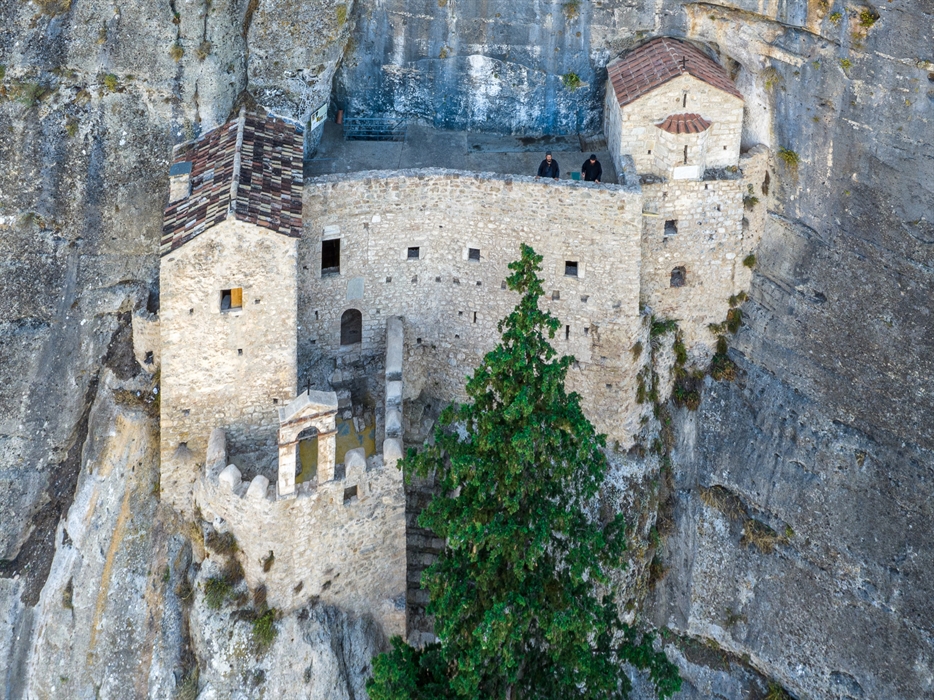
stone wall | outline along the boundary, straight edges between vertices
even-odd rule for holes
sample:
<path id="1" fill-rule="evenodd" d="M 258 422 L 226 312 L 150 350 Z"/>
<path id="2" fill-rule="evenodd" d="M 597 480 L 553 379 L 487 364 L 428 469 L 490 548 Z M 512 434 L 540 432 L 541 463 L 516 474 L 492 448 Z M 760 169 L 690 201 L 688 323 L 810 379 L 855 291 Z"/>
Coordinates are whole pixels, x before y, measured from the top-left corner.
<path id="1" fill-rule="evenodd" d="M 211 447 L 202 478 L 198 480 L 194 498 L 205 519 L 212 521 L 217 529 L 235 534 L 246 580 L 251 589 L 266 585 L 269 604 L 287 613 L 316 598 L 360 616 L 371 615 L 381 624 L 385 635 L 405 635 L 406 551 L 405 528 L 405 500 L 401 471 L 375 457 L 367 461 L 348 459 L 346 474 L 315 486 L 309 483 L 298 484 L 294 498 L 276 499 L 275 486 L 269 488 L 264 476 L 257 475 L 250 484 L 228 475 L 221 431 L 215 430 L 211 437 Z M 272 554 L 272 566 L 263 566 Z"/>
<path id="2" fill-rule="evenodd" d="M 386 317 L 396 315 L 405 318 L 406 399 L 425 392 L 444 401 L 463 396 L 464 379 L 500 337 L 495 324 L 513 309 L 519 297 L 505 288 L 508 263 L 519 257 L 520 243 L 530 243 L 544 258 L 545 304 L 563 323 L 553 345 L 561 353 L 573 354 L 579 362 L 569 374 L 569 385 L 583 395 L 586 409 L 599 428 L 624 441 L 635 429 L 635 370 L 628 352 L 638 331 L 642 195 L 637 187 L 539 181 L 532 178 L 428 169 L 321 177 L 305 182 L 304 235 L 299 245 L 299 355 L 304 366 L 318 357 L 360 351 L 374 354 L 383 348 Z M 341 315 L 350 308 L 362 312 L 362 344 L 340 347 Z M 322 239 L 340 239 L 340 272 L 321 276 Z M 567 262 L 577 262 L 577 276 L 565 275 Z M 409 258 L 409 249 L 418 247 L 418 258 Z M 471 249 L 479 250 L 479 260 L 471 260 Z"/>
<path id="3" fill-rule="evenodd" d="M 162 370 L 161 429 L 162 488 L 165 499 L 179 507 L 189 506 L 191 488 L 197 475 L 191 464 L 205 452 L 208 433 L 217 426 L 226 430 L 232 459 L 244 469 L 276 474 L 277 407 L 293 398 L 296 392 L 296 240 L 241 222 L 227 221 L 195 237 L 179 249 L 161 258 L 161 296 Z M 221 311 L 221 290 L 242 287 L 242 309 Z"/>
<path id="4" fill-rule="evenodd" d="M 714 339 L 707 324 L 723 322 L 727 314 L 729 297 L 743 290 L 749 290 L 753 270 L 743 264 L 744 257 L 755 251 L 762 233 L 765 205 L 758 204 L 746 211 L 743 197 L 749 193 L 750 184 L 756 196 L 764 199 L 761 190 L 768 162 L 768 150 L 760 145 L 741 157 L 739 170 L 733 179 L 695 181 L 681 180 L 643 186 L 645 201 L 644 233 L 642 239 L 642 301 L 659 317 L 678 319 L 688 347 L 700 344 L 695 350 L 703 354 L 703 345 L 710 345 Z M 672 287 L 672 271 L 681 266 L 685 267 L 684 286 Z M 665 234 L 666 222 L 676 222 L 677 233 Z"/>
<path id="5" fill-rule="evenodd" d="M 684 74 L 667 82 L 631 103 L 621 108 L 611 88 L 606 93 L 604 127 L 610 149 L 615 161 L 619 154 L 632 154 L 638 172 L 668 176 L 667 172 L 660 171 L 653 150 L 661 132 L 656 125 L 670 115 L 684 113 L 698 113 L 712 123 L 707 139 L 704 160 L 707 168 L 718 168 L 736 165 L 739 159 L 743 120 L 743 101 L 688 74 Z M 689 164 L 696 162 L 689 156 Z"/>

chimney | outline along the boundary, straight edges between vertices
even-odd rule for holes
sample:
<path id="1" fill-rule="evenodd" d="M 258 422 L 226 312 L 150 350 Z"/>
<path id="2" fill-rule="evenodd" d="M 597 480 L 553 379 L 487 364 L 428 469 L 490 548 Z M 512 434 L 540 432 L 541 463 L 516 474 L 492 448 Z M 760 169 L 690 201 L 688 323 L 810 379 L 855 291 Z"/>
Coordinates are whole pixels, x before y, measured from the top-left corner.
<path id="1" fill-rule="evenodd" d="M 191 194 L 191 187 L 190 178 L 193 164 L 189 161 L 172 164 L 170 171 L 170 193 L 169 204 L 173 203 L 186 198 Z"/>

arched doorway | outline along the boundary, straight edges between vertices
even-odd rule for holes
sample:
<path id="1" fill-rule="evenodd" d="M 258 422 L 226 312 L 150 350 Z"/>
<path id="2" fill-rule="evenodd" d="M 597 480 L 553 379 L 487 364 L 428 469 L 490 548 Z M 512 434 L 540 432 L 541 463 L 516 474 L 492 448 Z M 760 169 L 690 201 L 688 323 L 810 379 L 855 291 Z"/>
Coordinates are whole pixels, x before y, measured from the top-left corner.
<path id="1" fill-rule="evenodd" d="M 362 314 L 359 310 L 353 309 L 348 309 L 342 314 L 341 321 L 341 338 L 340 342 L 341 346 L 346 346 L 356 344 L 362 342 Z"/>
<path id="2" fill-rule="evenodd" d="M 309 427 L 302 431 L 297 438 L 298 447 L 296 451 L 295 476 L 295 483 L 299 484 L 313 480 L 317 475 L 318 443 L 318 430 L 314 427 Z"/>

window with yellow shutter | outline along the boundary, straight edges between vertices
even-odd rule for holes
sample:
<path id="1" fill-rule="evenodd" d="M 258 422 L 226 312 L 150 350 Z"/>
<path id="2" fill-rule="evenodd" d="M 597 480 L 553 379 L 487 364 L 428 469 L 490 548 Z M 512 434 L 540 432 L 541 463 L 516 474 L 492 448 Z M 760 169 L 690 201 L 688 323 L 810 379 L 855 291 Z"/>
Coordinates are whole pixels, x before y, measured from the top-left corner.
<path id="1" fill-rule="evenodd" d="M 223 312 L 231 310 L 237 310 L 242 309 L 242 288 L 233 288 L 231 289 L 221 290 L 220 309 Z"/>

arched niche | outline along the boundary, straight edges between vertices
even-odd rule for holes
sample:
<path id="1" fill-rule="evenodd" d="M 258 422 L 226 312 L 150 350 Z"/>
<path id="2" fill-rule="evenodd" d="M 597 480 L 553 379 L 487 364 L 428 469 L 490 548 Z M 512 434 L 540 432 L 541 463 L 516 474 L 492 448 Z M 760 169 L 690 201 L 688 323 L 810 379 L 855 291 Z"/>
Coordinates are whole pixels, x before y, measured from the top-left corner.
<path id="1" fill-rule="evenodd" d="M 362 313 L 356 309 L 348 309 L 341 315 L 341 331 L 340 346 L 349 346 L 362 342 Z"/>

